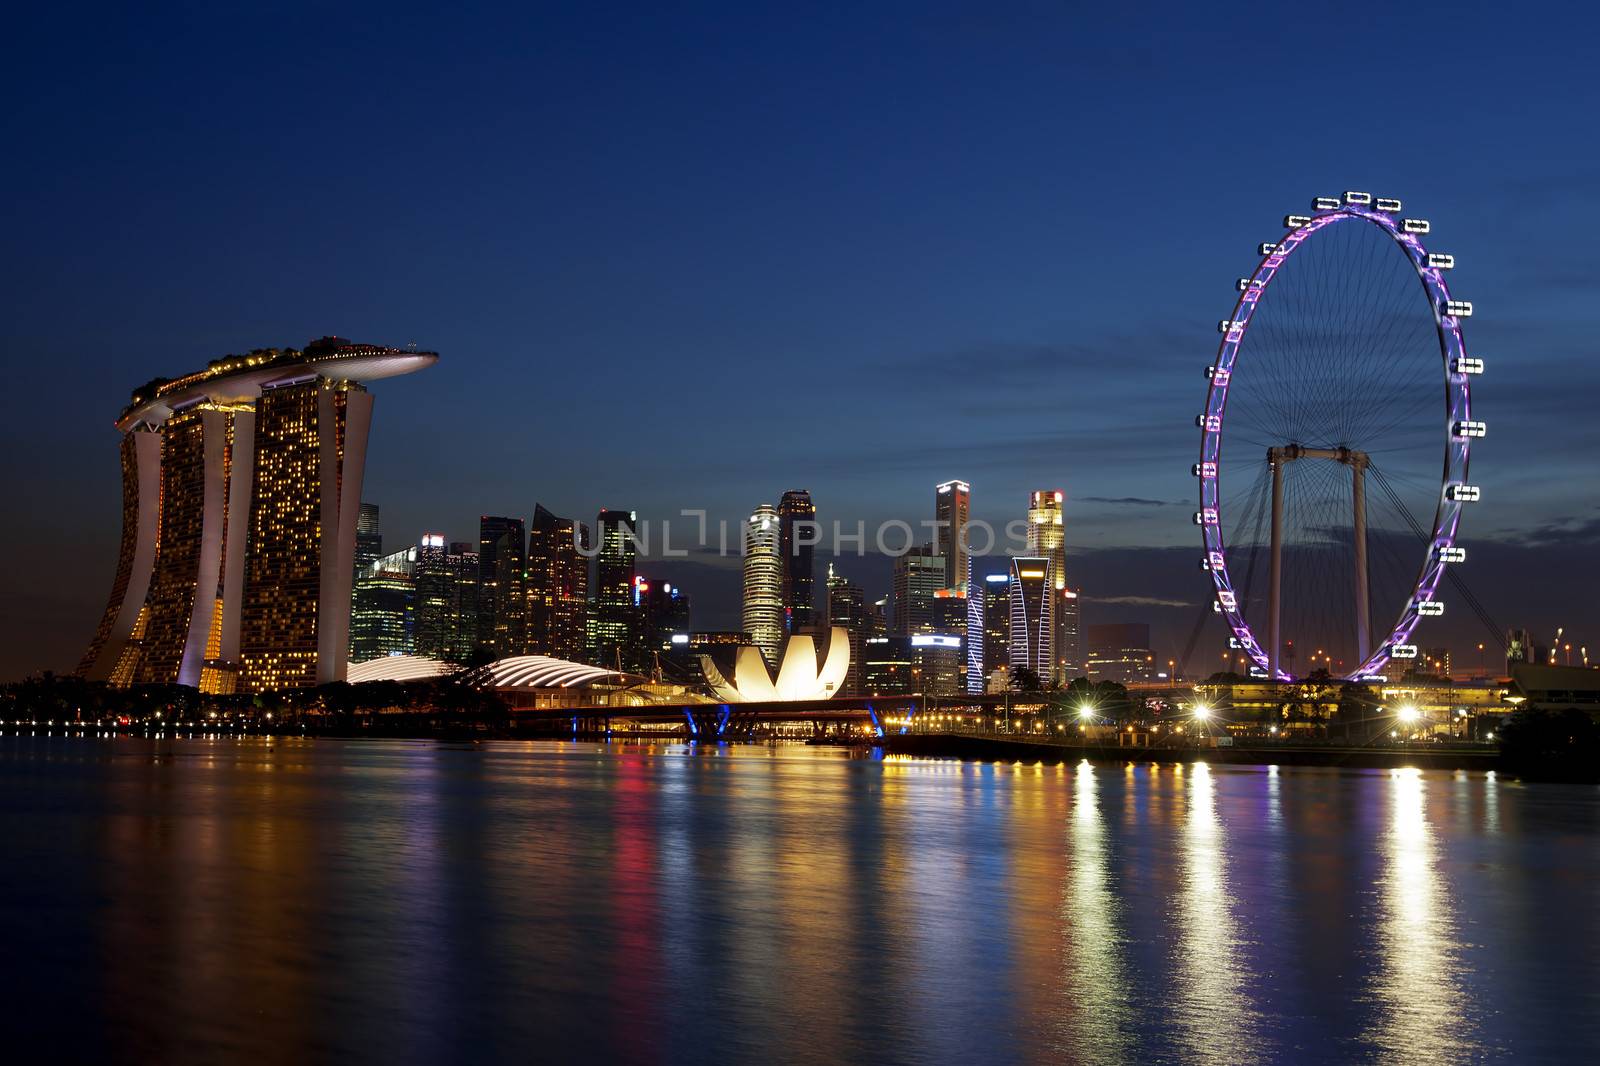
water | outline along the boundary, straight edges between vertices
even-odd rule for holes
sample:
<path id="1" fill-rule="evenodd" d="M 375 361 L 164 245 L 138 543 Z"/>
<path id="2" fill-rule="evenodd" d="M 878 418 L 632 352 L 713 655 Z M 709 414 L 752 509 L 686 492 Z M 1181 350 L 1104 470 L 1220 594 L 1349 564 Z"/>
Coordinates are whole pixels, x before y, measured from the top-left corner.
<path id="1" fill-rule="evenodd" d="M 1600 1042 L 1600 789 L 1525 785 L 1476 773 L 1119 765 L 1038 767 L 853 759 L 835 750 L 507 743 L 472 748 L 396 742 L 74 739 L 0 736 L 0 941 L 10 1061 L 211 1062 L 916 1062 L 1591 1061 Z"/>

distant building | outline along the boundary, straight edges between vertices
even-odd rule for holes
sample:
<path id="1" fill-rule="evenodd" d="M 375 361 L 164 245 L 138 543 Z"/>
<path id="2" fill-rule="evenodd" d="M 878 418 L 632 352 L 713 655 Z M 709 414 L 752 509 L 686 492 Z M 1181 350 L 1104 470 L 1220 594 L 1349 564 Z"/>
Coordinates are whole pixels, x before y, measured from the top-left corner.
<path id="1" fill-rule="evenodd" d="M 378 656 L 379 641 L 375 628 L 376 611 L 375 592 L 367 587 L 376 575 L 375 563 L 383 556 L 379 506 L 363 502 L 359 506 L 355 549 L 350 622 L 349 661 L 355 663 L 368 661 Z"/>
<path id="2" fill-rule="evenodd" d="M 1052 560 L 1046 557 L 1024 556 L 1011 559 L 1009 656 L 1012 675 L 1024 670 L 1032 673 L 1042 686 L 1050 681 L 1054 661 L 1054 641 L 1055 635 Z"/>
<path id="3" fill-rule="evenodd" d="M 1513 666 L 1522 663 L 1546 665 L 1548 657 L 1546 649 L 1537 643 L 1528 629 L 1512 629 L 1508 631 L 1506 645 L 1506 663 L 1508 674 Z"/>
<path id="4" fill-rule="evenodd" d="M 867 606 L 862 588 L 836 572 L 830 563 L 826 579 L 826 625 L 844 629 L 850 644 L 851 660 L 842 694 L 857 695 L 861 693 L 861 664 L 867 632 Z"/>
<path id="5" fill-rule="evenodd" d="M 1088 676 L 1095 680 L 1123 683 L 1150 681 L 1155 679 L 1153 656 L 1150 646 L 1150 630 L 1148 624 L 1140 623 L 1090 625 L 1086 629 L 1088 640 Z"/>
<path id="6" fill-rule="evenodd" d="M 982 583 L 982 590 L 984 609 L 984 667 L 986 676 L 1010 664 L 1009 649 L 1011 606 L 1010 573 L 987 574 Z"/>
<path id="7" fill-rule="evenodd" d="M 697 651 L 742 646 L 752 646 L 749 635 L 742 631 L 690 631 L 687 643 L 690 648 Z"/>
<path id="8" fill-rule="evenodd" d="M 914 674 L 909 636 L 880 636 L 866 638 L 861 675 L 864 696 L 895 696 L 916 694 L 918 679 Z"/>
<path id="9" fill-rule="evenodd" d="M 933 632 L 938 629 L 935 604 L 936 594 L 946 587 L 945 559 L 933 553 L 931 547 L 924 546 L 916 551 L 895 557 L 891 590 L 892 608 L 891 633 L 902 636 Z"/>
<path id="10" fill-rule="evenodd" d="M 1431 675 L 1436 677 L 1447 678 L 1452 677 L 1452 663 L 1451 652 L 1448 647 L 1436 647 L 1425 649 L 1417 665 Z"/>
<path id="11" fill-rule="evenodd" d="M 587 635 L 589 568 L 589 527 L 575 520 L 557 516 L 538 504 L 528 530 L 527 587 L 527 640 L 528 652 L 576 662 L 584 658 Z"/>
<path id="12" fill-rule="evenodd" d="M 966 590 L 969 580 L 967 529 L 970 505 L 970 486 L 964 481 L 952 480 L 936 485 L 936 539 L 933 552 L 943 558 L 945 567 L 944 587 Z"/>
<path id="13" fill-rule="evenodd" d="M 496 657 L 524 654 L 526 641 L 526 595 L 524 585 L 526 562 L 526 534 L 523 519 L 498 516 L 481 516 L 480 521 L 479 554 L 479 643 Z"/>
<path id="14" fill-rule="evenodd" d="M 790 632 L 801 633 L 810 631 L 817 622 L 814 592 L 814 566 L 816 509 L 808 490 L 788 490 L 781 497 L 778 509 L 779 523 L 779 544 L 782 563 L 782 600 L 785 611 L 786 627 Z"/>
<path id="15" fill-rule="evenodd" d="M 418 548 L 410 547 L 381 557 L 375 562 L 363 583 L 364 591 L 359 614 L 353 623 L 358 623 L 363 638 L 358 649 L 363 661 L 392 656 L 416 654 L 416 633 L 417 590 L 415 576 Z"/>
<path id="16" fill-rule="evenodd" d="M 383 555 L 379 505 L 363 502 L 359 504 L 355 542 L 354 565 L 357 576 Z"/>
<path id="17" fill-rule="evenodd" d="M 450 561 L 446 537 L 440 533 L 426 533 L 420 538 L 416 551 L 414 574 L 416 595 L 415 646 L 416 654 L 440 660 L 448 659 L 453 625 L 455 571 Z"/>
<path id="18" fill-rule="evenodd" d="M 468 662 L 477 650 L 479 560 L 474 544 L 466 542 L 450 542 L 445 562 L 450 572 L 447 641 L 444 659 L 457 663 Z"/>
<path id="19" fill-rule="evenodd" d="M 1078 618 L 1076 594 L 1069 596 L 1065 558 L 1064 493 L 1059 490 L 1041 490 L 1031 493 L 1027 517 L 1027 550 L 1030 555 L 1048 558 L 1051 562 L 1055 604 L 1055 659 L 1049 674 L 1042 679 L 1064 681 L 1081 675 L 1083 665 L 1079 655 Z"/>
<path id="20" fill-rule="evenodd" d="M 1056 607 L 1058 614 L 1056 633 L 1057 637 L 1056 659 L 1059 667 L 1059 676 L 1063 682 L 1086 676 L 1086 670 L 1081 641 L 1081 599 L 1078 592 L 1070 588 L 1062 588 L 1057 591 L 1059 596 Z"/>
<path id="21" fill-rule="evenodd" d="M 962 636 L 958 634 L 926 633 L 906 637 L 914 680 L 914 691 L 934 695 L 958 695 L 967 691 L 966 667 L 963 651 L 964 643 Z"/>
<path id="22" fill-rule="evenodd" d="M 641 578 L 639 582 L 643 607 L 646 642 L 651 653 L 669 652 L 673 650 L 675 638 L 683 638 L 682 643 L 686 644 L 691 630 L 691 600 L 683 589 L 667 582 L 653 581 Z"/>
<path id="23" fill-rule="evenodd" d="M 743 544 L 743 628 L 770 665 L 775 664 L 784 639 L 783 569 L 780 542 L 779 514 L 770 504 L 762 504 L 752 513 L 745 525 Z"/>
<path id="24" fill-rule="evenodd" d="M 602 510 L 597 517 L 598 550 L 595 571 L 594 601 L 589 630 L 590 660 L 608 668 L 638 673 L 644 669 L 642 612 L 636 597 L 636 580 L 637 543 L 635 538 L 636 514 L 630 511 Z"/>

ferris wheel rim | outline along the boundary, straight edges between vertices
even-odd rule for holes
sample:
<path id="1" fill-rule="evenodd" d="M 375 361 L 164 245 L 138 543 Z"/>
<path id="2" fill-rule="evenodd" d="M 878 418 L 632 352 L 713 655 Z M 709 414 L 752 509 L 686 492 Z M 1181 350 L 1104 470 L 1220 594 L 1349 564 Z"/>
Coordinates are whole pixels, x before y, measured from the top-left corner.
<path id="1" fill-rule="evenodd" d="M 1477 499 L 1477 489 L 1468 484 L 1471 427 L 1483 425 L 1472 421 L 1470 379 L 1483 365 L 1467 357 L 1460 319 L 1471 315 L 1471 305 L 1454 300 L 1442 273 L 1453 265 L 1453 258 L 1429 253 L 1418 236 L 1432 228 L 1422 220 L 1398 219 L 1399 202 L 1380 200 L 1375 210 L 1369 194 L 1350 193 L 1330 207 L 1319 197 L 1312 215 L 1287 216 L 1284 238 L 1260 246 L 1260 260 L 1249 278 L 1242 278 L 1232 315 L 1218 324 L 1222 339 L 1210 369 L 1205 412 L 1196 420 L 1201 431 L 1200 460 L 1192 470 L 1199 482 L 1200 509 L 1195 515 L 1206 553 L 1201 565 L 1211 574 L 1215 593 L 1212 607 L 1228 621 L 1234 646 L 1250 658 L 1265 677 L 1271 672 L 1269 655 L 1245 618 L 1229 572 L 1221 518 L 1220 467 L 1227 401 L 1234 369 L 1257 308 L 1284 264 L 1318 231 L 1344 221 L 1365 221 L 1393 240 L 1411 264 L 1430 303 L 1439 344 L 1445 388 L 1444 464 L 1430 538 L 1413 586 L 1388 634 L 1354 670 L 1340 676 L 1349 681 L 1377 679 L 1394 658 L 1415 658 L 1417 648 L 1409 642 L 1422 616 L 1421 604 L 1434 602 L 1450 556 L 1455 551 L 1464 503 Z M 1294 680 L 1280 668 L 1274 680 Z"/>

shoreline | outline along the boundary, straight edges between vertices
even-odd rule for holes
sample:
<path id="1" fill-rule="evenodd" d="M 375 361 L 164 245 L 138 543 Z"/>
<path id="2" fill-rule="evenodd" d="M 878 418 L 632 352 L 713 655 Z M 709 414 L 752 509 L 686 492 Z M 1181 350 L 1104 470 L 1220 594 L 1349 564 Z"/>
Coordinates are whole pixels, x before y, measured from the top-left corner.
<path id="1" fill-rule="evenodd" d="M 1320 766 L 1342 768 L 1383 769 L 1404 768 L 1500 771 L 1505 769 L 1498 749 L 1451 746 L 1397 748 L 1309 745 L 1240 746 L 1215 747 L 1187 746 L 1131 746 L 1067 743 L 1028 738 L 926 733 L 886 736 L 877 743 L 886 754 L 983 762 L 1013 761 L 1055 763 L 1086 760 L 1101 762 L 1198 762 L 1244 765 Z"/>

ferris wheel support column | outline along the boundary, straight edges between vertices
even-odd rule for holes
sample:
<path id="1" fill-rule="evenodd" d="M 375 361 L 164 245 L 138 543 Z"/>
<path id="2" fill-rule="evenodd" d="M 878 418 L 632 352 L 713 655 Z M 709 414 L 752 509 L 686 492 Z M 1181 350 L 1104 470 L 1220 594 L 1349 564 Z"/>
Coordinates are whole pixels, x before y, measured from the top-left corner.
<path id="1" fill-rule="evenodd" d="M 1366 454 L 1352 451 L 1348 462 L 1352 470 L 1355 597 L 1355 610 L 1358 662 L 1365 662 L 1370 653 L 1370 618 L 1367 552 L 1366 509 L 1364 486 L 1364 473 L 1368 463 Z"/>
<path id="2" fill-rule="evenodd" d="M 1272 471 L 1272 502 L 1269 581 L 1268 679 L 1277 680 L 1281 642 L 1280 637 L 1280 605 L 1282 558 L 1283 471 L 1288 449 L 1274 447 L 1268 449 L 1268 461 Z"/>

